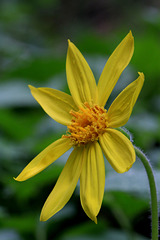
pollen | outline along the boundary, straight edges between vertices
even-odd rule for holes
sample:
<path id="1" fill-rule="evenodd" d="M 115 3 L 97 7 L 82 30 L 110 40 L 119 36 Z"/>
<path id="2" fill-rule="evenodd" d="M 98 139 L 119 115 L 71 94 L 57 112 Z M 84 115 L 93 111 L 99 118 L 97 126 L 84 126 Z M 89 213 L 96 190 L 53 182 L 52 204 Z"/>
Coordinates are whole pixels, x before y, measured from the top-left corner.
<path id="1" fill-rule="evenodd" d="M 89 142 L 93 142 L 97 140 L 98 140 L 99 136 L 105 132 L 107 127 L 107 114 L 105 109 L 104 108 L 97 105 L 93 105 L 92 108 L 88 103 L 84 103 L 84 107 L 79 107 L 79 111 L 77 112 L 71 110 L 70 113 L 73 117 L 71 121 L 71 125 L 67 126 L 68 128 L 67 134 L 62 136 L 62 138 L 70 138 L 73 145 L 79 146 L 84 145 Z"/>

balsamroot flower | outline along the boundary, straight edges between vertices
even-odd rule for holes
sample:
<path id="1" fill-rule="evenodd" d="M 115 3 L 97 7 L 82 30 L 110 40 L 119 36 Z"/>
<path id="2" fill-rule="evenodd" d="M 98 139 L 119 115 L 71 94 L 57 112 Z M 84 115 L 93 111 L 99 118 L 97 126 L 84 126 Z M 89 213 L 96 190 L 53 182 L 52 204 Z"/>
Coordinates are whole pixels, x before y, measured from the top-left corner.
<path id="1" fill-rule="evenodd" d="M 86 61 L 74 44 L 69 41 L 66 64 L 66 70 L 68 85 L 72 96 L 57 90 L 48 88 L 37 88 L 30 86 L 31 92 L 33 96 L 42 107 L 47 114 L 56 121 L 67 126 L 68 130 L 66 134 L 45 149 L 28 164 L 15 180 L 19 181 L 23 181 L 35 175 L 44 169 L 56 160 L 69 149 L 73 147 L 73 150 L 68 159 L 53 189 L 45 203 L 42 210 L 40 220 L 43 221 L 47 220 L 64 207 L 69 200 L 77 184 L 80 177 L 80 198 L 83 209 L 90 219 L 97 223 L 97 216 L 100 210 L 104 194 L 105 180 L 105 166 L 102 151 L 114 169 L 119 173 L 123 173 L 129 170 L 135 161 L 135 151 L 132 144 L 128 138 L 115 128 L 120 127 L 127 123 L 135 103 L 141 90 L 144 80 L 144 74 L 139 72 L 139 77 L 125 88 L 117 97 L 113 102 L 107 111 L 104 107 L 110 95 L 122 72 L 129 63 L 134 51 L 134 41 L 131 31 L 118 46 L 108 60 L 104 68 L 97 86 L 92 72 Z"/>

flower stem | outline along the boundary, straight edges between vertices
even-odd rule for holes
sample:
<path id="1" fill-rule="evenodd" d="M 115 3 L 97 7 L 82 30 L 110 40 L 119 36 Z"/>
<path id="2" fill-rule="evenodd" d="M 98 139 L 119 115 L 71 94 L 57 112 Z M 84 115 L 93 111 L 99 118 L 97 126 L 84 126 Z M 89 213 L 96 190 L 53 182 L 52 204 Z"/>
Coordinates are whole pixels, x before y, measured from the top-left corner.
<path id="1" fill-rule="evenodd" d="M 152 240 L 158 240 L 158 201 L 157 196 L 156 185 L 154 176 L 153 171 L 151 165 L 149 161 L 145 155 L 140 149 L 135 146 L 134 147 L 136 154 L 140 159 L 144 166 L 147 173 L 148 178 L 149 182 L 151 198 L 151 211 L 152 217 Z"/>

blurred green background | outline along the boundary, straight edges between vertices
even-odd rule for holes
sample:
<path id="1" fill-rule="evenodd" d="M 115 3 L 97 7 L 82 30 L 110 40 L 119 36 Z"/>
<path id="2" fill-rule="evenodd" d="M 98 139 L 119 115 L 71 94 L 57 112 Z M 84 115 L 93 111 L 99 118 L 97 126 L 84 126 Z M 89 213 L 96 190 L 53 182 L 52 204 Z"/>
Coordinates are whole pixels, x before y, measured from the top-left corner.
<path id="1" fill-rule="evenodd" d="M 65 154 L 50 167 L 28 181 L 20 183 L 13 180 L 33 157 L 65 132 L 66 128 L 52 120 L 41 108 L 31 95 L 28 86 L 30 84 L 36 87 L 51 87 L 68 92 L 65 70 L 65 66 L 67 47 L 67 39 L 73 41 L 83 54 L 91 67 L 97 81 L 108 57 L 123 38 L 131 29 L 135 38 L 135 51 L 131 62 L 122 75 L 109 100 L 109 105 L 125 86 L 137 78 L 137 71 L 145 72 L 145 83 L 132 115 L 126 126 L 133 135 L 134 143 L 143 149 L 151 160 L 155 173 L 160 198 L 159 184 L 160 180 L 160 41 L 160 2 L 155 0 L 80 0 L 76 1 L 54 0 L 0 0 L 0 7 L 0 240 L 52 240 L 56 239 L 69 240 L 100 240 L 104 239 L 113 240 L 139 240 L 150 239 L 150 200 L 148 182 L 143 166 L 138 159 L 130 171 L 124 174 L 119 174 L 113 171 L 106 160 L 106 184 L 103 204 L 99 214 L 97 226 L 86 216 L 81 207 L 79 197 L 79 184 L 68 204 L 58 213 L 47 222 L 39 222 L 40 211 L 46 199 L 53 187 L 70 153 Z"/>

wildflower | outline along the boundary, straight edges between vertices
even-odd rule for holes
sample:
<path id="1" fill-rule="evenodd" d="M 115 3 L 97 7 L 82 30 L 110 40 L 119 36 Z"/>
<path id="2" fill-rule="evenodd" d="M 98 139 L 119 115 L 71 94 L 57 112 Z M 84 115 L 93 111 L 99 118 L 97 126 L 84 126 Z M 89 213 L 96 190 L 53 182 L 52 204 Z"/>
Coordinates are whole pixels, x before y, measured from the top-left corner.
<path id="1" fill-rule="evenodd" d="M 132 144 L 128 138 L 115 128 L 121 127 L 128 121 L 135 103 L 141 90 L 144 80 L 144 74 L 139 72 L 139 77 L 125 88 L 117 97 L 113 102 L 107 111 L 104 107 L 119 77 L 130 61 L 134 50 L 134 41 L 131 31 L 128 34 L 118 46 L 108 60 L 104 68 L 97 86 L 92 72 L 86 61 L 74 44 L 69 41 L 66 64 L 66 70 L 68 85 L 72 96 L 60 91 L 48 88 L 37 88 L 30 86 L 31 92 L 33 96 L 42 107 L 47 114 L 56 121 L 67 126 L 68 132 L 45 149 L 28 164 L 15 180 L 19 181 L 23 181 L 35 175 L 44 169 L 60 157 L 60 156 L 73 147 L 73 150 L 68 159 L 59 177 L 57 182 L 45 203 L 42 210 L 40 220 L 43 221 L 47 220 L 64 207 L 69 200 L 77 184 L 80 177 L 80 198 L 83 209 L 90 219 L 97 223 L 97 218 L 103 199 L 105 183 L 105 166 L 102 151 L 112 166 L 119 174 L 128 171 L 136 160 L 135 152 Z"/>

